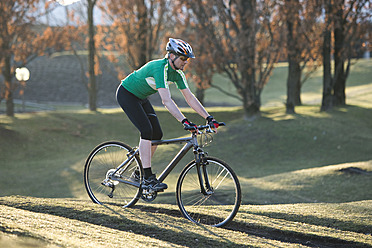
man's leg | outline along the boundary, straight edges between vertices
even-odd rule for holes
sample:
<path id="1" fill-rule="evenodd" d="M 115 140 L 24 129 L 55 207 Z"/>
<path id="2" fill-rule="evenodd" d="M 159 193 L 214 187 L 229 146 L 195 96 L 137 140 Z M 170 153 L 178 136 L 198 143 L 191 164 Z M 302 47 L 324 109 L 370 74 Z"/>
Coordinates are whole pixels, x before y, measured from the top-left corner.
<path id="1" fill-rule="evenodd" d="M 151 158 L 155 151 L 156 147 L 152 147 L 151 140 L 154 139 L 161 139 L 162 135 L 162 132 L 154 110 L 148 100 L 142 100 L 136 97 L 121 86 L 119 86 L 117 94 L 117 98 L 118 102 L 128 117 L 140 132 L 141 133 L 141 137 L 139 145 L 139 153 L 144 170 L 145 185 L 155 190 L 163 190 L 167 188 L 167 185 L 158 181 L 154 175 L 151 170 Z M 155 127 L 155 135 L 153 130 Z"/>
<path id="2" fill-rule="evenodd" d="M 142 106 L 151 124 L 152 130 L 152 135 L 151 140 L 159 140 L 161 139 L 163 135 L 158 118 L 153 107 L 148 99 L 147 99 L 143 101 Z M 152 146 L 150 140 L 150 144 L 143 145 L 146 146 L 150 145 L 151 149 L 151 153 L 149 167 L 151 167 L 151 159 L 153 156 L 157 148 L 157 146 Z M 140 142 L 140 148 L 141 146 L 141 141 L 142 143 L 146 140 L 141 139 Z M 144 168 L 148 168 L 146 163 L 146 167 L 144 164 L 143 166 Z"/>
<path id="3" fill-rule="evenodd" d="M 151 140 L 142 139 L 141 137 L 139 145 L 139 151 L 142 164 L 144 169 L 149 168 L 151 168 L 151 161 L 152 153 Z"/>

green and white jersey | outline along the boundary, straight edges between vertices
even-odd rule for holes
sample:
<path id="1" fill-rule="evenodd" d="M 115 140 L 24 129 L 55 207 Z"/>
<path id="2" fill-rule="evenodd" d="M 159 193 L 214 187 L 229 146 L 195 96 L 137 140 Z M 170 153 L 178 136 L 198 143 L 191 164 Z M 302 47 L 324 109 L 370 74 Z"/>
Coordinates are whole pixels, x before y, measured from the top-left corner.
<path id="1" fill-rule="evenodd" d="M 139 69 L 135 71 L 122 80 L 123 87 L 136 96 L 141 99 L 144 99 L 149 96 L 157 92 L 157 88 L 169 88 L 169 83 L 173 82 L 176 84 L 178 89 L 184 89 L 188 88 L 186 78 L 182 70 L 175 70 L 171 67 L 167 58 L 155 60 L 149 62 Z"/>

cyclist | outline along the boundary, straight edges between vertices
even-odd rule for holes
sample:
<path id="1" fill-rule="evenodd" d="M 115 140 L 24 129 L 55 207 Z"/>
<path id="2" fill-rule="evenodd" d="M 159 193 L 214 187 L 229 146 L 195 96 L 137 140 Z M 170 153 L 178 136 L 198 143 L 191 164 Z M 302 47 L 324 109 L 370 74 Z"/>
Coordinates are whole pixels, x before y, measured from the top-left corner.
<path id="1" fill-rule="evenodd" d="M 143 185 L 156 191 L 161 191 L 167 188 L 167 185 L 157 180 L 151 169 L 151 159 L 157 147 L 151 144 L 151 140 L 160 140 L 163 135 L 157 116 L 152 106 L 147 97 L 158 92 L 165 107 L 172 115 L 188 129 L 192 128 L 196 129 L 196 125 L 186 118 L 172 99 L 169 89 L 169 83 L 174 82 L 190 107 L 201 116 L 206 119 L 208 124 L 215 129 L 218 127 L 218 123 L 206 110 L 189 89 L 183 70 L 188 63 L 190 58 L 195 58 L 192 48 L 188 43 L 180 39 L 176 39 L 170 38 L 166 46 L 167 55 L 162 59 L 154 60 L 147 63 L 139 69 L 133 72 L 121 81 L 116 93 L 117 101 L 128 117 L 135 126 L 140 132 L 139 152 L 144 171 L 144 180 Z"/>

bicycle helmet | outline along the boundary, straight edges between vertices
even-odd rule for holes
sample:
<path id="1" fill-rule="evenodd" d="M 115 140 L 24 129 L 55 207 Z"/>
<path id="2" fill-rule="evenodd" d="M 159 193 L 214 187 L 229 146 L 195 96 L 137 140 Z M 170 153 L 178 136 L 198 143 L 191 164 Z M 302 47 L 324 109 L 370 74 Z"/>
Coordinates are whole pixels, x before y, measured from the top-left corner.
<path id="1" fill-rule="evenodd" d="M 169 38 L 169 40 L 166 47 L 166 51 L 172 53 L 173 53 L 178 56 L 182 55 L 191 58 L 195 58 L 192 48 L 188 43 L 180 39 L 177 39 Z"/>

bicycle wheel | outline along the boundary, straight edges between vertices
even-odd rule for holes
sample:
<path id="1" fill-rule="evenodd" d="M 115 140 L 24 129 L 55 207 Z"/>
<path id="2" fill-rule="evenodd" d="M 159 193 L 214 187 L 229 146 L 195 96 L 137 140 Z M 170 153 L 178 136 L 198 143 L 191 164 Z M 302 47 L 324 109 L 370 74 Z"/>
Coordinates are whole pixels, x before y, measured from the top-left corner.
<path id="1" fill-rule="evenodd" d="M 238 211 L 241 201 L 241 191 L 238 179 L 232 169 L 224 162 L 216 158 L 206 157 L 206 163 L 199 168 L 203 171 L 202 166 L 206 168 L 206 173 L 201 173 L 202 175 L 206 174 L 211 187 L 206 194 L 203 194 L 201 189 L 196 162 L 192 161 L 184 168 L 179 177 L 176 190 L 177 198 L 177 203 L 184 217 L 196 223 L 219 227 L 226 225 L 234 218 Z M 206 183 L 205 176 L 202 176 L 203 180 L 204 188 Z"/>
<path id="2" fill-rule="evenodd" d="M 120 205 L 126 207 L 131 207 L 137 202 L 140 196 L 140 189 L 139 185 L 142 180 L 143 170 L 138 154 L 126 165 L 125 165 L 113 175 L 117 167 L 123 163 L 128 157 L 129 152 L 133 150 L 131 147 L 123 143 L 114 141 L 111 141 L 100 144 L 91 152 L 86 161 L 84 172 L 84 181 L 87 192 L 92 201 L 99 204 L 111 204 Z M 130 182 L 131 184 L 123 182 L 122 181 Z"/>

